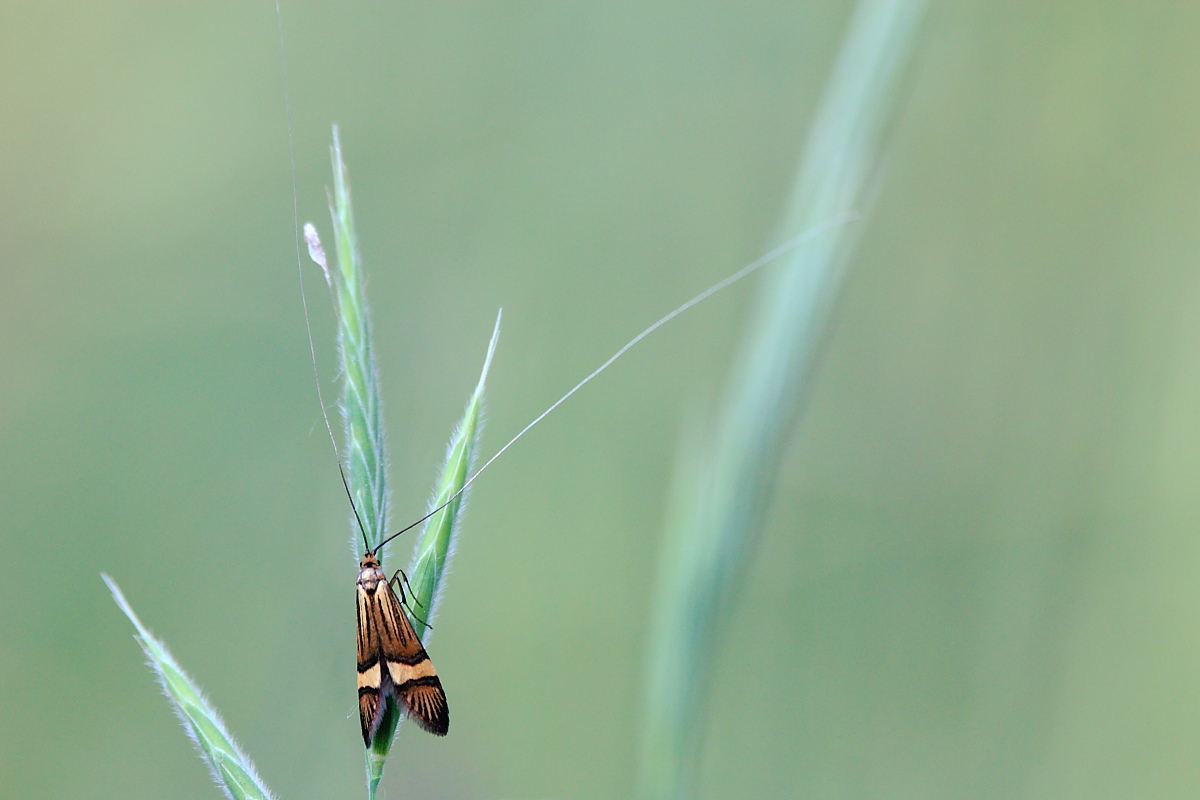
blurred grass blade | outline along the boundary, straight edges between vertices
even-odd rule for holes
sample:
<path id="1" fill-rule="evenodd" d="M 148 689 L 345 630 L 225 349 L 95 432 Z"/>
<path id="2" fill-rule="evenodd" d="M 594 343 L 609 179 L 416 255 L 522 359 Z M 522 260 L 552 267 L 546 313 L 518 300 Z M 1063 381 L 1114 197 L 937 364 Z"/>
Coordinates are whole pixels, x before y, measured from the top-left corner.
<path id="1" fill-rule="evenodd" d="M 379 382 L 372 349 L 369 315 L 365 297 L 363 274 L 354 224 L 348 176 L 341 152 L 338 130 L 334 125 L 331 152 L 334 181 L 330 204 L 337 258 L 337 276 L 333 283 L 338 324 L 338 350 L 343 382 L 342 410 L 346 447 L 343 456 L 353 500 L 372 548 L 386 536 L 387 506 L 385 441 L 382 426 Z M 361 539 L 356 522 L 352 518 L 354 551 L 361 558 Z"/>
<path id="2" fill-rule="evenodd" d="M 106 575 L 101 574 L 117 604 L 133 624 L 137 632 L 136 637 L 185 729 L 207 764 L 214 780 L 231 800 L 271 800 L 273 796 L 259 777 L 251 761 L 241 750 L 226 729 L 222 720 L 195 684 L 180 667 L 162 643 L 153 637 L 134 612 L 116 583 Z"/>
<path id="3" fill-rule="evenodd" d="M 725 609 L 757 541 L 784 434 L 795 416 L 852 242 L 849 228 L 840 226 L 797 247 L 776 276 L 766 282 L 713 431 L 705 436 L 685 437 L 669 507 L 651 628 L 639 780 L 642 797 L 655 800 L 695 797 L 706 680 Z M 872 170 L 897 78 L 914 44 L 923 0 L 865 0 L 857 7 L 815 118 L 805 149 L 783 228 L 784 237 L 853 211 Z"/>
<path id="4" fill-rule="evenodd" d="M 433 619 L 440 596 L 440 590 L 447 565 L 454 548 L 456 532 L 469 490 L 461 494 L 426 522 L 408 573 L 416 607 L 427 622 Z M 498 339 L 501 318 L 498 314 L 479 380 L 449 444 L 446 462 L 430 508 L 434 509 L 444 504 L 461 490 L 469 477 L 481 431 L 481 411 L 487 376 Z M 374 800 L 387 755 L 393 741 L 400 715 L 390 701 L 381 727 L 366 754 L 369 799 Z M 420 637 L 425 641 L 427 626 L 410 612 L 409 618 Z"/>

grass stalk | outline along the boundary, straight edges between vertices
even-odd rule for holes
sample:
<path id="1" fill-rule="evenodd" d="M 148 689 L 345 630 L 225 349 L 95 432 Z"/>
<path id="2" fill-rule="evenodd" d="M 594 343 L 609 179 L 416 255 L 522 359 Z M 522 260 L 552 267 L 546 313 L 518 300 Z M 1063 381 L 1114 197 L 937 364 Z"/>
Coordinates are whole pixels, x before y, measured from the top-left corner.
<path id="1" fill-rule="evenodd" d="M 308 224 L 305 229 L 311 255 L 324 270 L 333 295 L 338 321 L 338 351 L 343 383 L 341 410 L 344 422 L 346 478 L 353 501 L 365 531 L 367 546 L 374 550 L 389 534 L 385 443 L 381 414 L 380 385 L 373 355 L 364 275 L 355 232 L 348 177 L 335 125 L 331 150 L 334 181 L 330 202 L 337 258 L 336 277 L 330 272 L 314 228 Z M 424 638 L 434 613 L 466 499 L 464 488 L 476 453 L 486 379 L 499 334 L 500 319 L 498 315 L 479 381 L 452 438 L 430 510 L 446 505 L 426 521 L 408 573 L 413 604 L 422 613 L 408 615 L 419 637 Z M 402 715 L 389 698 L 381 725 L 365 754 L 368 797 L 374 800 Z M 363 542 L 356 521 L 352 518 L 354 551 L 361 558 Z"/>
<path id="2" fill-rule="evenodd" d="M 321 266 L 334 299 L 338 325 L 337 344 L 343 384 L 341 408 L 344 422 L 346 483 L 364 532 L 352 514 L 352 547 L 360 559 L 364 542 L 373 552 L 387 536 L 388 514 L 385 453 L 378 376 L 373 357 L 368 309 L 352 211 L 349 184 L 336 126 L 331 151 L 335 184 L 330 199 L 337 258 L 336 278 L 330 270 L 316 230 L 311 224 L 304 226 L 310 256 Z M 407 611 L 418 636 L 424 639 L 434 614 L 466 500 L 465 488 L 477 449 L 486 380 L 499 335 L 500 319 L 498 315 L 481 374 L 451 441 L 430 508 L 435 511 L 426 521 L 409 570 L 411 597 L 423 618 Z M 217 783 L 231 800 L 274 800 L 252 764 L 228 732 L 216 710 L 161 643 L 145 628 L 115 582 L 103 575 L 116 602 L 136 628 L 136 636 L 172 705 Z M 368 798 L 374 800 L 401 715 L 389 698 L 383 724 L 366 753 Z"/>

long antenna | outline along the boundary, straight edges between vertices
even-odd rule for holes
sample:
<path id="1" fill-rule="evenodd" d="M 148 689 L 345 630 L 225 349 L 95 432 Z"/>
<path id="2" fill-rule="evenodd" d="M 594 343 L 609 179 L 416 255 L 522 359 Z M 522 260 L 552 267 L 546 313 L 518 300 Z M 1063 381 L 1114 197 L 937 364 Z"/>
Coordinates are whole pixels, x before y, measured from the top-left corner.
<path id="1" fill-rule="evenodd" d="M 452 503 L 495 461 L 512 445 L 586 384 L 605 370 L 636 344 L 674 318 L 715 294 L 746 277 L 776 259 L 825 232 L 858 219 L 859 215 L 853 212 L 831 218 L 812 227 L 782 244 L 679 306 L 648 327 L 620 348 L 608 359 L 574 386 L 522 429 L 504 445 L 468 479 L 458 491 L 443 503 L 419 519 L 384 539 L 375 548 L 374 553 L 395 538 L 429 519 Z"/>
<path id="2" fill-rule="evenodd" d="M 302 303 L 310 353 L 310 359 L 324 423 L 335 453 L 341 479 L 364 542 L 364 552 L 371 552 L 364 525 L 358 512 L 346 477 L 338 446 L 326 411 L 320 379 L 311 326 L 304 281 L 303 264 L 300 247 L 300 228 L 298 210 L 298 187 L 292 115 L 280 0 L 275 0 L 275 6 L 281 63 L 288 138 L 292 194 L 294 233 L 293 237 Z M 321 264 L 328 281 L 330 275 L 326 264 Z"/>

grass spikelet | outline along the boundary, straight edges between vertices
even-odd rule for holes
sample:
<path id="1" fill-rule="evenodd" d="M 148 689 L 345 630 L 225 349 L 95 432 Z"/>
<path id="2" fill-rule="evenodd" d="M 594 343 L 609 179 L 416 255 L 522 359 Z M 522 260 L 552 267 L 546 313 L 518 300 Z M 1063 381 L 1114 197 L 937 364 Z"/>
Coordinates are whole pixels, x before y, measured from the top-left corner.
<path id="1" fill-rule="evenodd" d="M 454 547 L 457 529 L 464 509 L 467 492 L 462 489 L 469 478 L 482 428 L 481 415 L 487 376 L 498 339 L 501 318 L 498 314 L 479 380 L 448 446 L 447 457 L 430 506 L 431 510 L 444 506 L 426 521 L 408 572 L 412 594 L 419 603 L 416 607 L 427 611 L 424 622 L 410 612 L 409 619 L 423 641 L 428 627 L 423 623 L 430 621 L 435 613 L 443 581 Z M 376 736 L 366 754 L 369 797 L 374 800 L 387 755 L 393 741 L 399 717 L 394 707 L 390 707 Z"/>
<path id="2" fill-rule="evenodd" d="M 163 690 L 192 741 L 208 766 L 213 779 L 231 800 L 273 800 L 273 796 L 256 772 L 254 766 L 229 733 L 219 715 L 195 683 L 178 664 L 162 642 L 155 638 L 142 623 L 115 582 L 109 576 L 101 574 L 117 604 L 137 630 L 135 637 L 148 658 L 148 664 L 154 671 Z"/>
<path id="3" fill-rule="evenodd" d="M 379 379 L 374 358 L 362 266 L 354 223 L 348 175 L 342 156 L 338 129 L 334 125 L 331 151 L 334 185 L 329 199 L 336 253 L 336 279 L 331 281 L 338 325 L 337 347 L 343 384 L 341 407 L 344 425 L 345 465 L 351 494 L 372 548 L 387 535 L 388 497 L 386 486 L 386 450 L 382 423 Z M 355 555 L 360 558 L 362 542 L 356 523 L 352 518 L 352 538 Z M 329 268 L 323 265 L 328 280 Z"/>
<path id="4" fill-rule="evenodd" d="M 352 497 L 372 550 L 388 536 L 386 466 L 378 376 L 373 357 L 367 300 L 352 211 L 349 182 L 335 125 L 331 153 L 335 184 L 330 197 L 337 261 L 336 272 L 331 269 L 314 227 L 305 225 L 305 237 L 312 260 L 321 266 L 333 293 L 338 322 L 338 349 L 343 381 L 342 410 L 344 420 L 346 477 Z M 413 604 L 423 619 L 410 612 L 410 620 L 422 640 L 432 618 L 466 498 L 463 489 L 470 475 L 481 426 L 480 419 L 486 379 L 499 334 L 500 319 L 498 315 L 481 375 L 449 445 L 447 458 L 430 509 L 439 509 L 426 522 L 408 573 Z M 366 753 L 368 797 L 375 798 L 401 715 L 389 699 L 382 724 Z M 360 558 L 362 542 L 354 520 L 354 548 Z"/>

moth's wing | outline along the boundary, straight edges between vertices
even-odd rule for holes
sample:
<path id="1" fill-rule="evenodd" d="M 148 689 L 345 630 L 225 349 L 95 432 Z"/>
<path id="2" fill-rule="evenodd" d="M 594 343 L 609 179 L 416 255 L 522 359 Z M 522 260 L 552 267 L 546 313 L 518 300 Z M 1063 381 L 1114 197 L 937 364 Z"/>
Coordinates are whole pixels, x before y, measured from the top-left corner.
<path id="1" fill-rule="evenodd" d="M 365 745 L 369 746 L 381 723 L 385 704 L 380 701 L 388 688 L 382 685 L 384 676 L 381 661 L 380 628 L 378 606 L 378 590 L 371 595 L 360 584 L 357 588 L 356 608 L 357 618 L 357 680 L 359 700 L 360 722 Z"/>
<path id="2" fill-rule="evenodd" d="M 448 733 L 449 718 L 447 701 L 438 676 L 434 675 L 410 680 L 403 686 L 396 689 L 411 719 L 426 731 L 439 736 L 444 736 Z"/>
<path id="3" fill-rule="evenodd" d="M 402 704 L 410 717 L 425 730 L 436 735 L 447 735 L 449 720 L 448 707 L 445 695 L 435 669 L 390 585 L 381 582 L 376 591 L 377 607 L 379 611 L 379 640 L 382 654 L 387 670 L 387 688 Z"/>
<path id="4" fill-rule="evenodd" d="M 365 693 L 360 686 L 359 699 L 360 723 L 365 746 L 369 747 L 372 739 L 377 732 L 382 719 L 383 706 L 380 704 L 378 691 Z"/>

